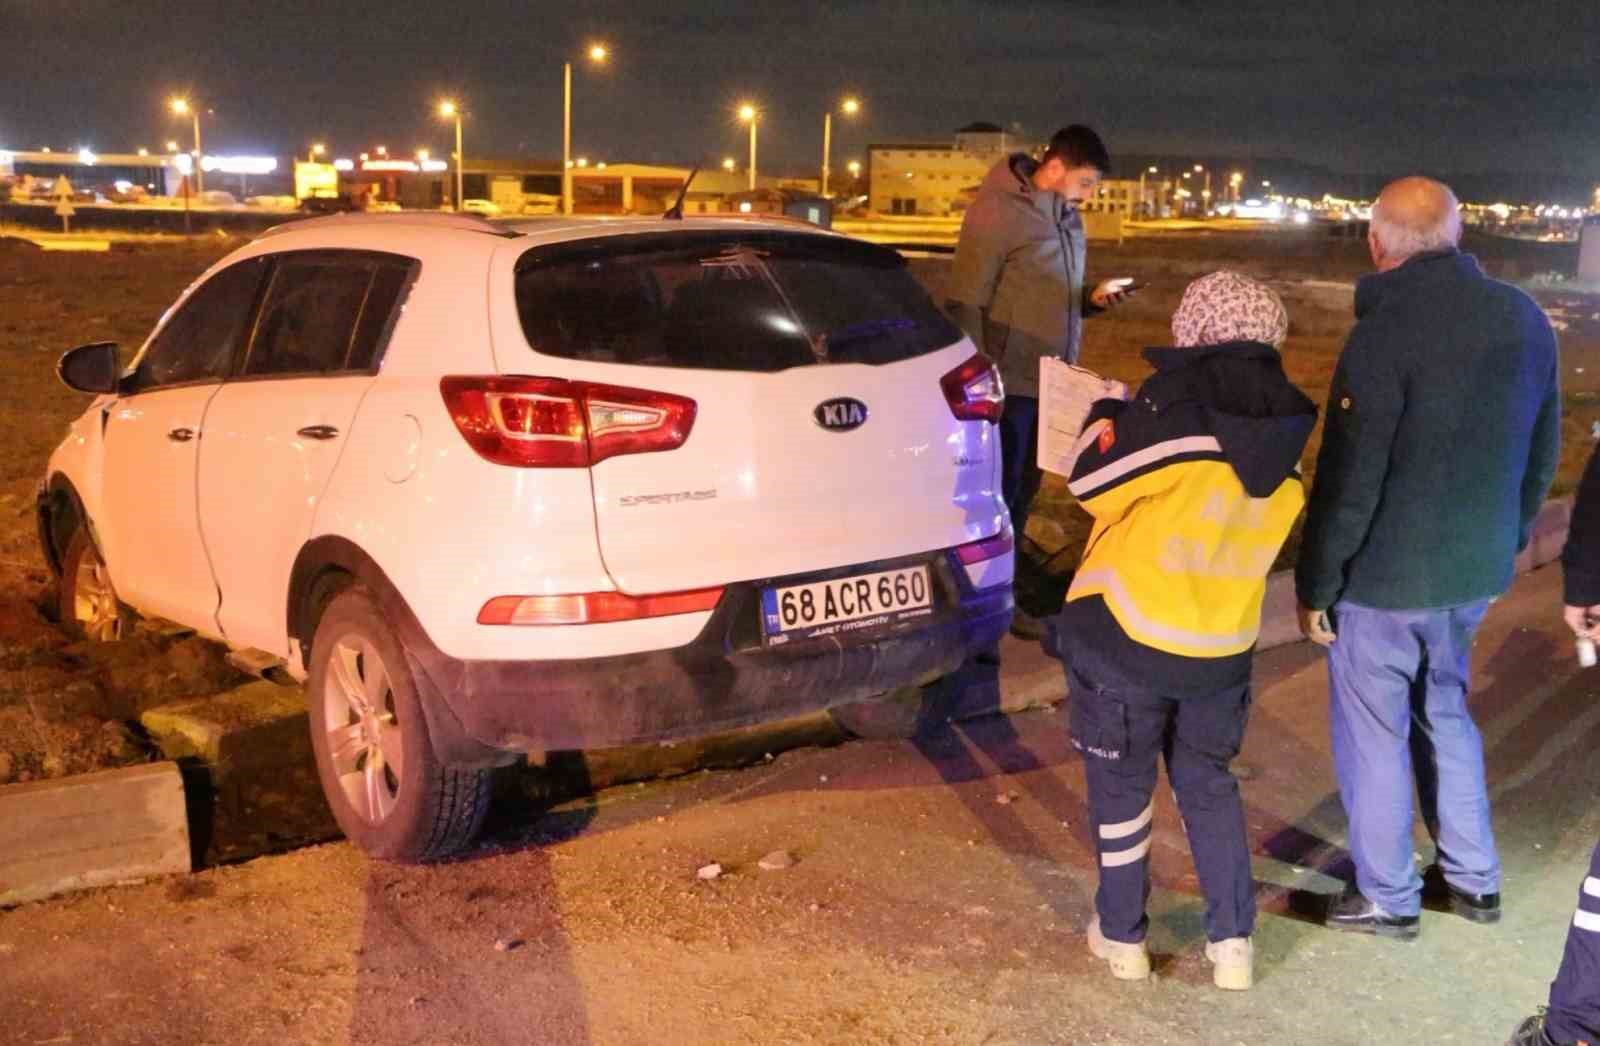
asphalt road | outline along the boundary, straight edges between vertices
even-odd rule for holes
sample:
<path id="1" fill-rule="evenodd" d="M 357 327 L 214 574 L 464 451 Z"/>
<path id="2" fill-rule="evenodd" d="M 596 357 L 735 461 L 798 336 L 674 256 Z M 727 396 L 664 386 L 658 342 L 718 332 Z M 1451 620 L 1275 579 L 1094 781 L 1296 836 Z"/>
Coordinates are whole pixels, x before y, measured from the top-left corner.
<path id="1" fill-rule="evenodd" d="M 1492 928 L 1430 913 L 1415 944 L 1337 935 L 1317 927 L 1313 911 L 1347 870 L 1343 818 L 1328 757 L 1324 671 L 1318 652 L 1302 644 L 1257 659 L 1257 701 L 1241 762 L 1262 907 L 1254 991 L 1218 993 L 1202 958 L 1201 903 L 1171 793 L 1158 794 L 1152 908 L 1157 975 L 1148 983 L 1118 984 L 1086 956 L 1082 937 L 1094 886 L 1081 765 L 1068 750 L 1058 711 L 977 720 L 918 742 L 864 742 L 791 752 L 755 768 L 612 790 L 546 814 L 502 810 L 487 843 L 462 861 L 418 869 L 374 864 L 338 843 L 173 880 L 109 889 L 0 913 L 0 1043 L 1012 1043 L 1498 1043 L 1544 996 L 1599 825 L 1600 669 L 1580 676 L 1558 618 L 1559 571 L 1547 568 L 1523 579 L 1492 611 L 1478 642 L 1476 710 L 1484 732 L 1506 878 L 1506 919 Z M 767 872 L 757 862 L 777 849 L 793 854 L 794 866 Z M 720 862 L 722 877 L 702 882 L 696 869 Z M 1418 826 L 1418 853 L 1432 855 Z"/>

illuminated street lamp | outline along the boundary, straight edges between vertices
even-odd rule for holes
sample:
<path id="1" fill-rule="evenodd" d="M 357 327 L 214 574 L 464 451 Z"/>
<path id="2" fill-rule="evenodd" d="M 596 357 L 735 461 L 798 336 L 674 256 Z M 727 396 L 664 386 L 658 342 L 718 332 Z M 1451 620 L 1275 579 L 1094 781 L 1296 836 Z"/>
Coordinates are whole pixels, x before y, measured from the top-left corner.
<path id="1" fill-rule="evenodd" d="M 201 133 L 198 108 L 191 106 L 187 99 L 175 96 L 170 103 L 171 112 L 179 117 L 187 115 L 192 118 L 194 149 L 194 161 L 193 169 L 196 193 L 204 193 Z"/>
<path id="2" fill-rule="evenodd" d="M 318 142 L 311 145 L 308 152 L 308 162 L 315 163 L 326 153 L 326 146 L 322 143 Z"/>
<path id="3" fill-rule="evenodd" d="M 462 149 L 462 112 L 457 103 L 451 100 L 445 100 L 438 105 L 438 113 L 442 118 L 454 120 L 456 142 L 455 155 L 456 177 L 455 210 L 461 210 L 463 201 L 463 175 L 464 157 Z"/>
<path id="4" fill-rule="evenodd" d="M 572 64 L 569 60 L 564 65 L 563 141 L 562 190 L 562 213 L 569 216 L 573 209 L 571 139 L 572 77 Z M 596 43 L 587 48 L 586 56 L 591 63 L 597 65 L 605 63 L 610 57 L 609 50 L 602 44 Z"/>
<path id="5" fill-rule="evenodd" d="M 750 133 L 748 179 L 748 186 L 751 191 L 755 190 L 757 183 L 757 127 L 760 114 L 758 109 L 751 103 L 743 103 L 738 110 L 739 119 L 750 124 Z"/>
<path id="6" fill-rule="evenodd" d="M 732 157 L 725 157 L 722 161 L 722 166 L 725 171 L 732 173 L 736 168 L 736 160 Z"/>
<path id="7" fill-rule="evenodd" d="M 823 153 L 820 189 L 822 196 L 827 197 L 829 193 L 831 142 L 831 124 L 832 110 L 825 112 L 824 120 Z M 856 97 L 846 97 L 840 102 L 839 111 L 848 116 L 853 116 L 859 113 L 862 104 Z"/>
<path id="8" fill-rule="evenodd" d="M 175 153 L 179 151 L 179 143 L 174 140 L 169 140 L 166 144 L 167 151 L 171 153 Z"/>
<path id="9" fill-rule="evenodd" d="M 1158 168 L 1153 165 L 1140 172 L 1139 189 L 1139 207 L 1144 208 L 1146 200 L 1146 175 L 1159 175 Z M 1152 214 L 1151 217 L 1156 216 Z"/>

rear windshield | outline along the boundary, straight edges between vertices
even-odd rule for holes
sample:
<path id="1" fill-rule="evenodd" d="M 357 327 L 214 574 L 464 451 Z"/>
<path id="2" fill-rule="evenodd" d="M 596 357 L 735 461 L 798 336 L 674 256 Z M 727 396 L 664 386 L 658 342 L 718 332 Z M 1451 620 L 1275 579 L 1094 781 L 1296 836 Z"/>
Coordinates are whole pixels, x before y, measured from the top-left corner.
<path id="1" fill-rule="evenodd" d="M 846 363 L 887 364 L 947 347 L 960 339 L 962 333 L 937 309 L 894 251 L 861 242 L 812 234 L 730 229 L 620 236 L 532 249 L 518 261 L 516 280 L 517 305 L 525 335 L 536 352 L 567 358 L 650 366 L 768 372 L 809 365 Z"/>

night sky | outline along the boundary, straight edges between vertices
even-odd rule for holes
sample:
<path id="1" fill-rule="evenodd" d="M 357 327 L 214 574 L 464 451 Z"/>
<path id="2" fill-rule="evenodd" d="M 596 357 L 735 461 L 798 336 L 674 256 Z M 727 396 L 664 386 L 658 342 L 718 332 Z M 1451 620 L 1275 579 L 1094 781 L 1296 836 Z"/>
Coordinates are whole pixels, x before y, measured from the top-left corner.
<path id="1" fill-rule="evenodd" d="M 206 151 L 287 154 L 324 139 L 338 156 L 386 143 L 391 152 L 450 149 L 450 132 L 432 113 L 438 97 L 456 95 L 468 106 L 467 153 L 559 157 L 562 60 L 575 66 L 575 155 L 674 163 L 744 154 L 746 139 L 731 110 L 744 97 L 762 104 L 762 169 L 813 173 L 820 159 L 822 111 L 848 91 L 864 99 L 862 117 L 835 120 L 835 168 L 872 142 L 923 137 L 942 141 L 968 120 L 991 120 L 1041 136 L 1065 122 L 1086 121 L 1101 130 L 1114 154 L 1280 156 L 1349 171 L 1546 171 L 1600 182 L 1600 2 L 1589 0 L 1487 3 L 1356 0 L 1328 3 L 1054 2 L 938 0 L 898 3 L 533 4 L 494 0 L 451 2 L 144 4 L 127 0 L 0 0 L 0 147 L 116 150 L 188 140 L 187 126 L 166 115 L 164 99 L 181 90 L 216 110 L 205 122 Z M 603 40 L 615 55 L 602 71 L 581 62 L 588 41 Z"/>

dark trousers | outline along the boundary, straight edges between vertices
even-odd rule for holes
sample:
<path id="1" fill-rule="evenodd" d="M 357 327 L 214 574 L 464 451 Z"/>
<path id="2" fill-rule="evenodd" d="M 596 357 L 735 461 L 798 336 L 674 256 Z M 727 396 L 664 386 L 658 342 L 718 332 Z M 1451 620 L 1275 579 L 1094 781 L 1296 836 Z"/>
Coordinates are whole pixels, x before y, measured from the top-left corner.
<path id="1" fill-rule="evenodd" d="M 1148 929 L 1149 859 L 1158 760 L 1164 758 L 1181 813 L 1200 885 L 1206 900 L 1205 931 L 1210 942 L 1252 934 L 1256 911 L 1244 814 L 1238 785 L 1228 767 L 1242 743 L 1250 701 L 1248 682 L 1207 695 L 1174 699 L 1120 680 L 1079 658 L 1069 669 L 1071 742 L 1085 757 L 1091 825 L 1100 872 L 1095 904 L 1105 938 L 1130 943 L 1143 940 Z"/>
<path id="2" fill-rule="evenodd" d="M 1600 1040 L 1600 844 L 1592 854 L 1589 873 L 1579 891 L 1577 908 L 1568 935 L 1560 969 L 1550 991 L 1546 1030 L 1552 1040 L 1558 1043 Z"/>
<path id="3" fill-rule="evenodd" d="M 1031 506 L 1040 488 L 1042 473 L 1037 464 L 1037 444 L 1039 401 L 1036 397 L 1007 395 L 1000 424 L 1002 471 L 1002 493 L 1008 506 L 1016 540 L 1020 543 Z"/>

